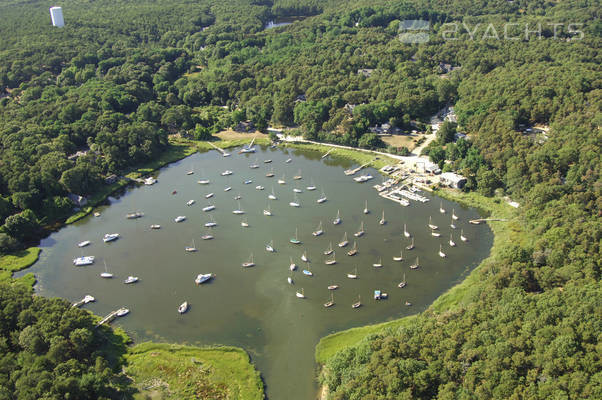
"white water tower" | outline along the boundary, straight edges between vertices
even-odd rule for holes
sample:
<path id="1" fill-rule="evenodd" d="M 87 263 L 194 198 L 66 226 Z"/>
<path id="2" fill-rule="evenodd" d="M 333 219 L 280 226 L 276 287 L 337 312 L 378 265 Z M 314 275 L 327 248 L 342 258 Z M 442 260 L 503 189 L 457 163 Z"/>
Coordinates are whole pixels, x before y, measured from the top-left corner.
<path id="1" fill-rule="evenodd" d="M 57 6 L 50 8 L 50 12 L 53 26 L 60 27 L 64 27 L 64 21 L 63 17 L 62 8 Z"/>

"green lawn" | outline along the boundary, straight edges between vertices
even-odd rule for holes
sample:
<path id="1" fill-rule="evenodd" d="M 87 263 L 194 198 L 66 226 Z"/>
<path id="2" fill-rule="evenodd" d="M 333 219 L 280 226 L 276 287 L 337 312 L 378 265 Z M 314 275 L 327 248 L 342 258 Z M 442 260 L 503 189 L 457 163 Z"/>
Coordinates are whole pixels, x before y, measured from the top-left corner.
<path id="1" fill-rule="evenodd" d="M 11 281 L 13 273 L 27 268 L 32 265 L 37 261 L 41 249 L 34 247 L 29 248 L 9 255 L 0 256 L 0 282 Z M 32 285 L 36 282 L 33 274 L 28 274 L 19 279 L 19 283 Z"/>
<path id="2" fill-rule="evenodd" d="M 512 240 L 521 242 L 528 239 L 514 218 L 518 211 L 506 204 L 503 200 L 485 197 L 473 192 L 469 193 L 463 193 L 458 191 L 440 190 L 435 193 L 440 196 L 468 206 L 478 208 L 487 214 L 493 217 L 509 219 L 505 222 L 488 222 L 494 234 L 494 241 L 489 257 L 482 261 L 480 265 L 471 272 L 465 280 L 450 289 L 435 300 L 428 310 L 439 313 L 455 309 L 470 301 L 477 289 L 475 284 L 479 281 L 479 272 L 496 258 L 502 243 Z M 315 356 L 317 362 L 322 365 L 337 352 L 345 348 L 357 345 L 369 335 L 395 329 L 411 323 L 416 317 L 415 315 L 384 323 L 354 328 L 329 335 L 321 339 L 316 347 Z"/>
<path id="3" fill-rule="evenodd" d="M 321 152 L 319 153 L 324 154 L 330 151 L 331 155 L 348 159 L 362 165 L 370 162 L 370 166 L 379 169 L 387 165 L 396 164 L 398 161 L 389 157 L 381 155 L 376 155 L 372 153 L 356 150 L 337 148 L 324 145 L 309 143 L 292 143 L 286 142 L 279 145 L 283 147 L 292 147 L 304 150 Z"/>
<path id="4" fill-rule="evenodd" d="M 204 348 L 148 342 L 134 346 L 127 354 L 125 371 L 133 380 L 139 391 L 133 398 L 141 400 L 151 399 L 156 400 L 229 399 L 251 400 L 264 398 L 263 384 L 259 374 L 250 362 L 249 356 L 242 349 L 231 347 L 212 347 Z"/>

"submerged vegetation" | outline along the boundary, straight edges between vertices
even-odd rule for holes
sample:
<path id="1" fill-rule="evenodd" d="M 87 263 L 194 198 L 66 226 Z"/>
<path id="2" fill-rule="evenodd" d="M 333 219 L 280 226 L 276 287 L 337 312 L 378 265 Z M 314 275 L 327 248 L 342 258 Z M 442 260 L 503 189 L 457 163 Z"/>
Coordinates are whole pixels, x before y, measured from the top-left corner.
<path id="1" fill-rule="evenodd" d="M 508 195 L 521 206 L 497 236 L 492 256 L 459 288 L 407 323 L 390 322 L 388 330 L 374 329 L 341 343 L 341 352 L 318 350 L 332 398 L 594 398 L 601 398 L 599 340 L 602 329 L 600 275 L 601 156 L 600 20 L 596 2 L 463 1 L 273 0 L 122 2 L 73 0 L 64 9 L 66 28 L 51 28 L 46 2 L 13 0 L 0 4 L 0 157 L 0 254 L 22 250 L 74 213 L 73 195 L 102 199 L 110 188 L 104 180 L 112 174 L 138 176 L 190 150 L 189 143 L 207 150 L 211 135 L 246 121 L 262 132 L 269 126 L 296 127 L 309 139 L 369 148 L 385 147 L 369 128 L 387 123 L 403 132 L 428 130 L 429 117 L 443 107 L 455 104 L 458 125 L 448 125 L 424 151 L 446 171 L 456 170 L 468 178 L 465 190 L 476 192 L 494 202 Z M 1 397 L 43 398 L 81 390 L 94 398 L 110 397 L 116 387 L 115 375 L 92 345 L 98 334 L 88 333 L 89 317 L 59 301 L 33 298 L 7 286 L 0 294 L 19 306 L 3 307 Z M 401 20 L 426 19 L 430 21 L 429 41 L 421 44 L 400 41 Z M 47 319 L 47 305 L 79 321 L 57 332 L 51 327 L 36 333 L 27 328 Z M 309 17 L 286 27 L 264 30 L 267 21 L 284 16 Z M 8 279 L 13 267 L 28 264 L 3 257 L 0 279 Z M 507 22 L 512 29 L 513 41 L 502 37 Z M 445 39 L 455 22 L 454 41 Z M 71 340 L 71 328 L 85 330 Z M 534 125 L 543 127 L 538 135 L 531 132 Z M 32 336 L 20 345 L 22 332 Z M 455 130 L 468 136 L 456 141 Z M 222 142 L 222 148 L 241 142 Z"/>

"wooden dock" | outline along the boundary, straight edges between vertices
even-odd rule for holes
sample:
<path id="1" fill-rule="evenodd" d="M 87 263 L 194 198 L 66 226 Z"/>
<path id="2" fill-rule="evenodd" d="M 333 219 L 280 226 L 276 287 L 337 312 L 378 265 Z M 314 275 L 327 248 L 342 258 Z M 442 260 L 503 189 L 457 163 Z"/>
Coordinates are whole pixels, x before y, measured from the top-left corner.
<path id="1" fill-rule="evenodd" d="M 90 295 L 86 295 L 84 298 L 72 304 L 72 307 L 75 308 L 79 307 L 90 302 L 94 302 L 95 301 L 94 297 Z"/>
<path id="2" fill-rule="evenodd" d="M 494 218 L 483 218 L 479 219 L 469 220 L 469 223 L 477 225 L 488 221 L 495 221 L 506 222 L 507 220 L 508 219 Z"/>
<path id="3" fill-rule="evenodd" d="M 226 151 L 224 149 L 220 148 L 212 143 L 213 142 L 208 142 L 211 146 L 217 150 L 223 155 L 227 154 L 226 153 Z"/>
<path id="4" fill-rule="evenodd" d="M 122 309 L 120 309 L 112 312 L 103 318 L 101 321 L 97 323 L 96 327 L 98 327 L 104 324 L 112 322 L 118 315 L 117 316 L 118 312 Z"/>
<path id="5" fill-rule="evenodd" d="M 321 156 L 321 159 L 323 159 L 327 157 L 334 149 L 330 149 L 328 152 Z"/>
<path id="6" fill-rule="evenodd" d="M 344 173 L 349 176 L 353 175 L 362 169 L 368 166 L 371 162 L 368 162 L 356 168 L 352 169 L 345 170 Z"/>

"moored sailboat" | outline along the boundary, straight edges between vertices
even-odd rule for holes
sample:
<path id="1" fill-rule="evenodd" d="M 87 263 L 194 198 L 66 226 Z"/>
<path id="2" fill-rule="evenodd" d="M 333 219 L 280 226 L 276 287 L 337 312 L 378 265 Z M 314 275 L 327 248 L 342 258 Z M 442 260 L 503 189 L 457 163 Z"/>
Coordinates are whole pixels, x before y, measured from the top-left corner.
<path id="1" fill-rule="evenodd" d="M 464 242 L 468 241 L 467 237 L 463 234 L 463 230 L 461 229 L 460 239 Z"/>
<path id="2" fill-rule="evenodd" d="M 347 252 L 347 255 L 350 256 L 355 256 L 358 252 L 357 246 L 357 242 L 355 241 L 354 240 L 354 244 L 352 249 Z"/>
<path id="3" fill-rule="evenodd" d="M 364 229 L 364 223 L 362 220 L 359 230 L 355 233 L 354 234 L 355 237 L 359 237 L 363 236 L 365 232 Z"/>
<path id="4" fill-rule="evenodd" d="M 317 237 L 318 236 L 322 235 L 324 232 L 322 226 L 322 222 L 321 220 L 316 230 L 312 232 L 312 235 Z"/>
<path id="5" fill-rule="evenodd" d="M 438 226 L 433 224 L 432 223 L 432 218 L 433 217 L 429 216 L 429 220 L 428 227 L 433 230 L 439 229 L 438 228 Z"/>
<path id="6" fill-rule="evenodd" d="M 358 297 L 358 301 L 352 304 L 352 308 L 356 309 L 360 307 L 361 307 L 362 303 L 361 302 L 361 298 L 359 294 Z"/>
<path id="7" fill-rule="evenodd" d="M 381 219 L 379 220 L 379 224 L 381 225 L 385 225 L 387 222 L 385 218 L 384 211 L 383 209 Z"/>
<path id="8" fill-rule="evenodd" d="M 325 303 L 324 302 L 324 307 L 327 308 L 328 308 L 334 305 L 335 303 L 334 304 L 333 292 L 329 293 L 331 294 L 330 300 Z"/>
<path id="9" fill-rule="evenodd" d="M 349 273 L 348 272 L 347 277 L 351 279 L 356 279 L 358 278 L 357 267 L 355 268 L 353 273 Z"/>
<path id="10" fill-rule="evenodd" d="M 347 238 L 347 232 L 345 232 L 343 237 L 341 241 L 338 245 L 340 247 L 345 247 L 347 246 L 349 242 Z"/>
<path id="11" fill-rule="evenodd" d="M 243 262 L 242 265 L 242 267 L 246 268 L 255 266 L 255 264 L 253 260 L 253 253 L 251 253 L 249 260 L 247 262 Z"/>
<path id="12" fill-rule="evenodd" d="M 340 212 L 341 211 L 337 210 L 337 215 L 335 219 L 333 220 L 333 224 L 336 225 L 340 224 L 342 221 L 341 217 L 340 216 Z"/>
<path id="13" fill-rule="evenodd" d="M 451 234 L 450 232 L 450 237 L 449 244 L 451 247 L 455 247 L 456 245 L 456 244 L 453 240 L 452 232 Z"/>
<path id="14" fill-rule="evenodd" d="M 271 252 L 275 252 L 275 250 L 273 246 L 273 240 L 271 240 L 266 246 L 266 251 Z"/>
<path id="15" fill-rule="evenodd" d="M 333 253 L 332 242 L 330 242 L 329 247 L 322 253 L 325 255 L 329 255 Z"/>
<path id="16" fill-rule="evenodd" d="M 405 222 L 404 224 L 404 235 L 407 239 L 408 238 L 411 236 L 409 232 L 407 230 Z"/>
<path id="17" fill-rule="evenodd" d="M 416 260 L 415 264 L 411 265 L 410 264 L 410 269 L 415 269 L 419 268 L 419 257 L 417 257 Z"/>
<path id="18" fill-rule="evenodd" d="M 293 261 L 292 257 L 290 257 L 290 263 L 289 267 L 290 271 L 295 271 L 297 268 L 297 266 Z"/>
<path id="19" fill-rule="evenodd" d="M 414 239 L 413 237 L 410 245 L 406 246 L 406 250 L 410 250 L 414 249 L 415 245 L 414 247 Z"/>
<path id="20" fill-rule="evenodd" d="M 327 201 L 327 198 L 323 190 L 322 191 L 321 197 L 316 200 L 317 203 L 320 204 L 321 204 Z"/>
<path id="21" fill-rule="evenodd" d="M 442 246 L 440 243 L 440 248 L 438 254 L 440 257 L 445 258 L 446 256 L 446 255 L 442 250 Z"/>
<path id="22" fill-rule="evenodd" d="M 367 199 L 365 202 L 365 207 L 363 211 L 364 214 L 368 214 L 369 212 Z"/>
<path id="23" fill-rule="evenodd" d="M 300 293 L 298 290 L 296 293 L 296 297 L 299 298 L 303 299 L 306 298 L 304 294 L 304 290 L 302 287 Z"/>
<path id="24" fill-rule="evenodd" d="M 382 258 L 379 257 L 379 260 L 377 262 L 373 263 L 373 267 L 378 268 L 382 267 Z"/>
<path id="25" fill-rule="evenodd" d="M 184 301 L 178 308 L 178 313 L 182 314 L 186 313 L 189 307 L 189 306 L 188 302 Z"/>
<path id="26" fill-rule="evenodd" d="M 298 228 L 296 228 L 295 231 L 295 236 L 289 239 L 289 241 L 290 243 L 298 245 L 302 243 L 298 238 Z"/>
<path id="27" fill-rule="evenodd" d="M 195 246 L 194 239 L 192 239 L 192 244 L 191 246 L 187 246 L 185 249 L 186 252 L 196 252 L 197 250 Z"/>
<path id="28" fill-rule="evenodd" d="M 404 272 L 403 279 L 398 285 L 399 288 L 403 288 L 407 285 L 405 273 Z"/>
<path id="29" fill-rule="evenodd" d="M 332 253 L 332 258 L 328 260 L 325 261 L 325 264 L 328 265 L 332 265 L 336 264 L 335 252 Z"/>
<path id="30" fill-rule="evenodd" d="M 393 259 L 395 261 L 399 261 L 397 262 L 403 261 L 403 254 L 401 249 L 399 256 L 394 256 Z"/>

